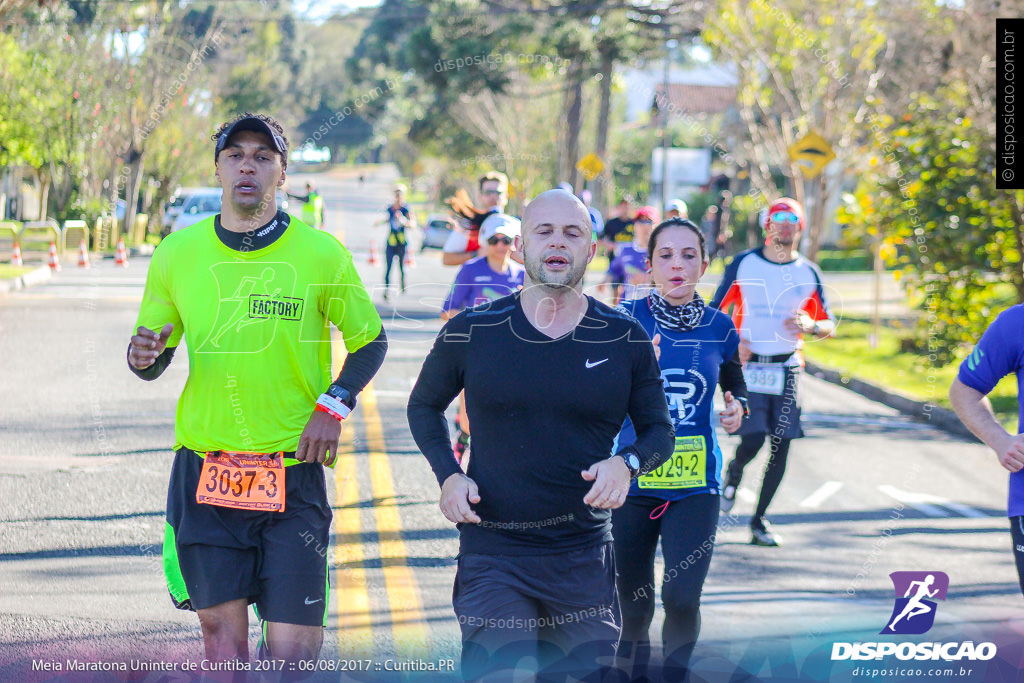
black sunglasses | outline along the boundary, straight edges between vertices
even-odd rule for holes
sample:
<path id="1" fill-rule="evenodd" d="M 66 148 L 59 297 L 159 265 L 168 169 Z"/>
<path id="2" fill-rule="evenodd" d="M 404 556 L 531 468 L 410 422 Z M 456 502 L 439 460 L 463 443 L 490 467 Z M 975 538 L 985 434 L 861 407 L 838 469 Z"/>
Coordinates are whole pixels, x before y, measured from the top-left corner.
<path id="1" fill-rule="evenodd" d="M 513 239 L 507 236 L 499 235 L 495 235 L 487 239 L 487 243 L 490 245 L 497 245 L 499 242 L 505 245 L 510 245 L 513 243 Z"/>

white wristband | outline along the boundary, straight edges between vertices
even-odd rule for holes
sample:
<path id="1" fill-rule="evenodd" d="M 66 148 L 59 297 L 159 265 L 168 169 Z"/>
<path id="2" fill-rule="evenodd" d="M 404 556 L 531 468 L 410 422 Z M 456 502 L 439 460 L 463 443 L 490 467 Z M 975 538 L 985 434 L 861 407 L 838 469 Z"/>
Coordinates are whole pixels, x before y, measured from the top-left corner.
<path id="1" fill-rule="evenodd" d="M 321 406 L 331 413 L 337 415 L 341 419 L 345 419 L 350 413 L 352 409 L 336 398 L 325 393 L 320 395 L 317 401 L 317 405 Z"/>

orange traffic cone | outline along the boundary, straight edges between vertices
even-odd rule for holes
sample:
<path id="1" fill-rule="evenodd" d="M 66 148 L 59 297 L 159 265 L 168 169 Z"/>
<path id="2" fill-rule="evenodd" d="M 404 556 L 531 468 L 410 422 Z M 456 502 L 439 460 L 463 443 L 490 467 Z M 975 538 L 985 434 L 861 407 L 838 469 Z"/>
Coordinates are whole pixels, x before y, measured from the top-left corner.
<path id="1" fill-rule="evenodd" d="M 22 255 L 19 243 L 15 241 L 12 254 L 12 266 L 23 266 L 23 262 Z"/>
<path id="2" fill-rule="evenodd" d="M 49 266 L 52 271 L 56 272 L 61 270 L 61 265 L 58 256 L 55 241 L 51 240 L 49 248 Z"/>
<path id="3" fill-rule="evenodd" d="M 89 268 L 90 264 L 87 247 L 86 240 L 82 239 L 80 243 L 78 258 L 78 266 L 84 268 Z"/>
<path id="4" fill-rule="evenodd" d="M 369 254 L 368 265 L 378 265 L 379 262 L 378 249 L 376 241 L 377 240 L 371 239 L 369 245 Z"/>
<path id="5" fill-rule="evenodd" d="M 115 256 L 115 265 L 123 267 L 128 267 L 128 259 L 123 237 L 123 236 L 118 239 Z"/>
<path id="6" fill-rule="evenodd" d="M 416 265 L 413 254 L 413 250 L 407 246 L 404 261 L 404 265 L 409 268 L 415 268 Z"/>

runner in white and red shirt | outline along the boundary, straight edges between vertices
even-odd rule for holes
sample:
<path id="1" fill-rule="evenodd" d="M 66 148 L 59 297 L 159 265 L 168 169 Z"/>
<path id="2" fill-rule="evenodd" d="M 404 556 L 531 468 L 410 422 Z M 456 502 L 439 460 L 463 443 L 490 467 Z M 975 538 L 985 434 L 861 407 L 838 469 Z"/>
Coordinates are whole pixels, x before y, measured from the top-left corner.
<path id="1" fill-rule="evenodd" d="M 728 467 L 722 497 L 722 510 L 731 511 L 744 467 L 755 458 L 767 437 L 771 437 L 771 450 L 757 506 L 751 520 L 752 544 L 771 546 L 781 545 L 781 539 L 772 530 L 764 515 L 783 478 L 791 439 L 801 438 L 799 385 L 804 363 L 801 352 L 804 337 L 827 338 L 835 332 L 835 319 L 828 308 L 819 268 L 797 252 L 805 222 L 803 207 L 795 200 L 782 197 L 769 206 L 765 246 L 738 254 L 727 267 L 721 283 L 710 305 L 730 314 L 741 338 L 739 351 L 748 390 L 750 416 L 737 433 L 743 438 Z"/>

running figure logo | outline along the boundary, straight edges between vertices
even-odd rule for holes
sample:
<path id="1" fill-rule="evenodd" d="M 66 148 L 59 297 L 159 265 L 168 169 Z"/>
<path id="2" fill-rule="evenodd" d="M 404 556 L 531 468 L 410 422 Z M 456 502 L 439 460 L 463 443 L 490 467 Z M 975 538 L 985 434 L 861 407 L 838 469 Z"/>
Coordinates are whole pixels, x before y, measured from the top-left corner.
<path id="1" fill-rule="evenodd" d="M 893 634 L 912 635 L 923 634 L 931 628 L 934 622 L 937 605 L 936 600 L 945 600 L 950 578 L 943 572 L 937 571 L 918 572 L 904 571 L 890 573 L 896 593 L 894 609 L 887 624 L 880 634 Z"/>
<path id="2" fill-rule="evenodd" d="M 282 295 L 292 293 L 297 276 L 290 264 L 272 263 L 222 262 L 211 267 L 218 290 L 218 307 L 216 320 L 206 338 L 197 349 L 198 353 L 238 352 L 257 353 L 267 348 L 274 336 L 279 322 L 302 320 L 303 299 Z M 227 336 L 232 338 L 232 344 L 225 343 Z"/>

